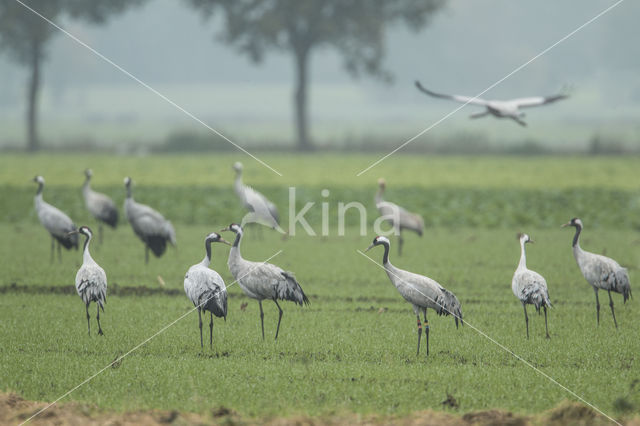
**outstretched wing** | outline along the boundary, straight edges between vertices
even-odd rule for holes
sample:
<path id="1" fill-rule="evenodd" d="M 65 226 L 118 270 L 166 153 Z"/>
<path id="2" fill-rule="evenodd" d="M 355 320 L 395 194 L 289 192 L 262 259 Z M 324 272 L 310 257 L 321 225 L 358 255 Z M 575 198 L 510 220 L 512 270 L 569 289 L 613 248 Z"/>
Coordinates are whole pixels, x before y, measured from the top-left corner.
<path id="1" fill-rule="evenodd" d="M 489 101 L 480 98 L 474 97 L 470 97 L 459 95 L 450 95 L 437 93 L 429 90 L 423 87 L 419 81 L 415 81 L 416 88 L 422 92 L 430 96 L 440 98 L 447 99 L 462 103 L 466 103 L 483 106 L 488 106 Z"/>
<path id="2" fill-rule="evenodd" d="M 545 97 L 531 97 L 515 99 L 511 101 L 516 104 L 518 108 L 522 108 L 539 106 L 558 101 L 569 97 L 565 94 L 559 94 Z"/>

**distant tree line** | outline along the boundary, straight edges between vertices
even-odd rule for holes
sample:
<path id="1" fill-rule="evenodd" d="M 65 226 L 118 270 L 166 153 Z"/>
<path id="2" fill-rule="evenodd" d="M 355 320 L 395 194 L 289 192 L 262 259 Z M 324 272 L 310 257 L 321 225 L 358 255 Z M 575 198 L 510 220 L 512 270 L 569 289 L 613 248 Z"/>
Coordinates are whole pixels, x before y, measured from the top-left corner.
<path id="1" fill-rule="evenodd" d="M 313 146 L 309 128 L 308 111 L 309 72 L 312 53 L 321 48 L 335 49 L 342 57 L 346 71 L 355 78 L 366 73 L 387 83 L 393 77 L 382 65 L 385 53 L 385 35 L 390 25 L 402 24 L 414 32 L 424 28 L 433 14 L 443 7 L 446 0 L 185 0 L 188 5 L 198 11 L 206 21 L 216 15 L 222 15 L 224 24 L 217 33 L 220 40 L 248 57 L 255 63 L 259 63 L 269 51 L 283 51 L 291 54 L 295 72 L 295 86 L 293 98 L 297 148 L 308 152 Z M 29 72 L 27 96 L 27 150 L 35 151 L 41 147 L 37 126 L 38 96 L 41 84 L 42 62 L 46 60 L 49 41 L 60 31 L 25 6 L 26 5 L 56 23 L 63 16 L 100 24 L 132 7 L 139 5 L 148 0 L 0 0 L 0 48 L 6 51 L 14 61 L 26 67 Z"/>

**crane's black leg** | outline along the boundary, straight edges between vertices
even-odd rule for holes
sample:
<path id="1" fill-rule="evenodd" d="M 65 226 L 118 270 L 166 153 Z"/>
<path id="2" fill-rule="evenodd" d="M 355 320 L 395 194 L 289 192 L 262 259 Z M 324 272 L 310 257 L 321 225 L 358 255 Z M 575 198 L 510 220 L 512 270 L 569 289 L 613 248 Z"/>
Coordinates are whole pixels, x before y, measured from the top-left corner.
<path id="1" fill-rule="evenodd" d="M 416 356 L 420 355 L 419 354 L 420 343 L 421 339 L 422 331 L 422 325 L 420 319 L 419 314 L 416 314 L 417 318 L 418 337 L 417 348 L 417 352 Z"/>
<path id="2" fill-rule="evenodd" d="M 145 264 L 148 264 L 149 258 L 149 250 L 148 246 L 145 245 Z"/>
<path id="3" fill-rule="evenodd" d="M 212 341 L 213 323 L 213 314 L 211 311 L 210 316 L 211 314 L 209 327 L 210 329 L 210 349 L 212 349 Z"/>
<path id="4" fill-rule="evenodd" d="M 98 230 L 99 232 L 99 245 L 102 245 L 103 241 L 103 228 L 102 224 L 99 224 Z"/>
<path id="5" fill-rule="evenodd" d="M 201 309 L 202 308 L 198 307 L 199 323 L 200 335 L 201 345 L 201 349 L 203 349 L 203 344 L 202 327 Z"/>
<path id="6" fill-rule="evenodd" d="M 55 239 L 52 235 L 51 240 L 51 256 L 50 261 L 52 264 L 54 260 L 55 250 Z"/>
<path id="7" fill-rule="evenodd" d="M 283 312 L 278 303 L 276 299 L 274 299 L 274 301 L 279 310 L 279 316 L 275 338 L 274 340 L 277 340 L 280 325 L 282 316 L 283 316 Z"/>
<path id="8" fill-rule="evenodd" d="M 260 300 L 259 302 L 260 312 L 261 325 L 262 333 L 262 337 L 264 341 L 264 320 L 263 322 L 264 315 L 262 305 Z"/>
<path id="9" fill-rule="evenodd" d="M 58 257 L 60 264 L 62 261 L 62 254 L 61 256 L 62 251 L 61 250 L 62 246 L 60 242 L 59 241 L 57 245 L 58 253 Z"/>
<path id="10" fill-rule="evenodd" d="M 88 334 L 90 337 L 90 317 L 88 309 L 89 307 L 89 303 L 86 303 L 86 314 L 88 329 Z"/>
<path id="11" fill-rule="evenodd" d="M 427 349 L 426 354 L 429 355 L 429 334 L 430 328 L 429 323 L 427 319 L 426 313 L 426 309 L 423 311 L 424 315 L 424 320 L 425 332 Z"/>
<path id="12" fill-rule="evenodd" d="M 608 293 L 610 302 L 610 306 L 614 322 L 616 328 L 618 328 L 614 310 L 614 304 L 611 295 L 610 290 L 608 290 Z"/>
<path id="13" fill-rule="evenodd" d="M 400 230 L 398 238 L 398 255 L 401 256 L 403 243 L 403 238 Z"/>
<path id="14" fill-rule="evenodd" d="M 528 317 L 526 308 L 526 304 L 523 302 L 522 304 L 523 306 L 525 318 L 526 325 L 526 329 L 527 339 L 529 339 L 528 321 Z"/>
<path id="15" fill-rule="evenodd" d="M 96 303 L 97 309 L 97 323 L 99 328 L 98 335 L 104 335 L 104 334 L 101 328 L 100 321 L 100 317 L 99 313 L 100 311 L 100 307 L 99 303 Z"/>
<path id="16" fill-rule="evenodd" d="M 599 327 L 599 315 L 600 307 L 598 293 L 598 289 L 594 287 L 594 289 L 596 300 L 597 319 L 597 324 Z"/>
<path id="17" fill-rule="evenodd" d="M 548 331 L 547 316 L 547 309 L 546 305 L 544 306 L 543 307 L 545 318 L 546 339 L 550 339 L 550 336 Z"/>

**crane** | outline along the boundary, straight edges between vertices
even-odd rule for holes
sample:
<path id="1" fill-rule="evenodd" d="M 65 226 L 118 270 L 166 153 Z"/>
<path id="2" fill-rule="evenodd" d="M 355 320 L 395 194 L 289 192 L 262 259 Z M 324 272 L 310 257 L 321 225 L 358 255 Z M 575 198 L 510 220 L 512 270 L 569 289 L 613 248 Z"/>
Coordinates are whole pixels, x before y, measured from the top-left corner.
<path id="1" fill-rule="evenodd" d="M 56 242 L 57 244 L 59 261 L 61 261 L 61 248 L 62 246 L 69 250 L 72 248 L 78 249 L 78 237 L 74 234 L 70 234 L 70 232 L 77 230 L 76 226 L 70 218 L 62 211 L 43 200 L 43 190 L 45 182 L 44 177 L 37 175 L 32 180 L 38 184 L 38 189 L 35 198 L 35 208 L 40 222 L 50 234 L 52 238 L 51 249 L 51 261 L 53 261 Z"/>
<path id="2" fill-rule="evenodd" d="M 537 312 L 540 313 L 540 307 L 544 308 L 545 322 L 546 338 L 550 338 L 548 330 L 547 317 L 547 306 L 552 307 L 549 297 L 547 284 L 544 278 L 538 273 L 527 268 L 526 263 L 525 244 L 535 242 L 526 234 L 518 234 L 521 250 L 521 255 L 519 263 L 512 280 L 512 290 L 515 296 L 521 301 L 524 311 L 526 325 L 527 339 L 529 338 L 528 317 L 526 307 L 527 303 L 535 306 Z"/>
<path id="3" fill-rule="evenodd" d="M 282 233 L 286 232 L 279 226 L 279 214 L 276 206 L 262 194 L 251 187 L 243 184 L 242 178 L 243 164 L 236 161 L 233 165 L 233 169 L 236 173 L 234 184 L 234 189 L 243 206 L 248 210 L 248 214 L 243 219 L 243 225 L 247 223 L 256 223 L 264 225 L 277 230 Z"/>
<path id="4" fill-rule="evenodd" d="M 447 99 L 462 103 L 482 106 L 487 109 L 481 112 L 472 114 L 469 118 L 480 118 L 490 114 L 497 118 L 508 118 L 513 120 L 522 126 L 526 126 L 526 122 L 522 120 L 525 116 L 524 112 L 520 111 L 520 108 L 534 107 L 544 105 L 568 98 L 568 94 L 560 94 L 542 97 L 542 96 L 511 99 L 509 100 L 485 100 L 480 98 L 457 95 L 449 95 L 437 93 L 424 88 L 419 81 L 415 81 L 416 87 L 422 92 L 430 96 L 440 98 Z"/>
<path id="5" fill-rule="evenodd" d="M 176 238 L 175 231 L 170 221 L 166 220 L 160 213 L 148 206 L 137 202 L 133 198 L 131 186 L 133 181 L 130 177 L 126 177 L 124 181 L 127 193 L 124 205 L 125 213 L 127 219 L 130 223 L 135 233 L 145 244 L 145 263 L 148 263 L 150 249 L 156 257 L 160 257 L 165 251 L 167 242 L 176 247 Z"/>
<path id="6" fill-rule="evenodd" d="M 227 293 L 224 281 L 220 275 L 215 271 L 209 268 L 212 256 L 211 245 L 214 241 L 230 245 L 230 243 L 225 240 L 218 234 L 214 232 L 206 236 L 205 241 L 205 246 L 206 254 L 204 258 L 201 262 L 190 267 L 187 272 L 184 281 L 184 289 L 187 296 L 198 310 L 201 347 L 203 347 L 202 326 L 202 322 L 201 311 L 205 311 L 205 319 L 207 310 L 211 316 L 209 325 L 210 331 L 210 346 L 212 349 L 213 316 L 226 318 L 227 314 Z"/>
<path id="7" fill-rule="evenodd" d="M 419 355 L 422 327 L 419 313 L 423 313 L 424 318 L 426 342 L 426 355 L 429 356 L 429 325 L 426 313 L 428 307 L 435 310 L 438 315 L 452 315 L 455 320 L 456 328 L 458 328 L 458 321 L 464 325 L 460 303 L 454 294 L 447 290 L 434 280 L 428 277 L 397 268 L 389 262 L 390 240 L 384 236 L 376 236 L 365 252 L 379 245 L 384 246 L 383 266 L 390 280 L 404 299 L 412 305 L 414 313 L 417 318 L 418 336 L 417 355 Z"/>
<path id="8" fill-rule="evenodd" d="M 240 225 L 233 223 L 220 231 L 233 231 L 236 235 L 235 240 L 229 254 L 228 263 L 229 269 L 238 284 L 249 298 L 256 299 L 259 303 L 262 335 L 264 341 L 264 315 L 262 305 L 262 301 L 266 299 L 271 300 L 275 303 L 279 311 L 279 316 L 275 339 L 277 339 L 283 311 L 278 303 L 278 300 L 292 301 L 300 305 L 309 304 L 309 300 L 292 272 L 285 271 L 279 267 L 265 262 L 253 262 L 244 259 L 240 252 L 240 244 L 243 234 L 243 229 Z"/>
<path id="9" fill-rule="evenodd" d="M 82 192 L 86 206 L 89 211 L 98 221 L 98 240 L 100 244 L 102 244 L 103 238 L 103 223 L 104 223 L 115 229 L 117 227 L 118 217 L 118 211 L 113 200 L 106 195 L 92 190 L 90 186 L 90 181 L 93 174 L 92 169 L 85 169 L 85 181 L 82 188 Z"/>
<path id="10" fill-rule="evenodd" d="M 84 243 L 83 256 L 83 263 L 76 275 L 75 283 L 77 292 L 85 304 L 88 330 L 90 336 L 90 321 L 89 306 L 91 302 L 95 302 L 97 306 L 97 313 L 98 335 L 104 335 L 100 323 L 100 309 L 104 312 L 104 304 L 106 303 L 107 279 L 104 269 L 96 263 L 90 254 L 89 249 L 89 244 L 94 234 L 88 226 L 82 226 L 77 230 L 70 232 L 70 234 L 83 234 L 86 238 Z"/>
<path id="11" fill-rule="evenodd" d="M 421 236 L 423 235 L 424 222 L 423 218 L 418 214 L 410 212 L 394 203 L 383 200 L 383 194 L 386 188 L 386 183 L 385 179 L 381 178 L 377 181 L 379 187 L 375 197 L 376 206 L 381 216 L 385 217 L 387 221 L 391 223 L 395 233 L 398 235 L 398 255 L 401 256 L 403 243 L 402 231 L 406 229 L 414 232 Z"/>
<path id="12" fill-rule="evenodd" d="M 597 323 L 599 326 L 599 315 L 600 307 L 598 293 L 600 289 L 608 291 L 611 311 L 616 329 L 618 327 L 614 310 L 614 304 L 611 295 L 612 291 L 622 294 L 624 304 L 631 296 L 631 290 L 629 277 L 626 268 L 621 267 L 615 260 L 604 256 L 588 252 L 582 249 L 579 243 L 579 239 L 583 226 L 581 219 L 577 218 L 572 218 L 569 222 L 562 225 L 562 227 L 571 226 L 576 228 L 572 244 L 573 253 L 577 263 L 584 277 L 593 288 L 596 299 Z"/>

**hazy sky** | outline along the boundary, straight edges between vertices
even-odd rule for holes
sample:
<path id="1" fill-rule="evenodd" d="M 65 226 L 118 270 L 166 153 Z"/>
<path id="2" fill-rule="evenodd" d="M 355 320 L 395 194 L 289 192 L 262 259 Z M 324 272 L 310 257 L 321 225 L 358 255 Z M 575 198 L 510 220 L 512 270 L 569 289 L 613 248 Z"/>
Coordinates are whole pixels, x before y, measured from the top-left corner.
<path id="1" fill-rule="evenodd" d="M 602 0 L 544 0 L 533 2 L 506 0 L 477 1 L 450 1 L 422 32 L 415 34 L 398 27 L 389 29 L 385 66 L 396 77 L 390 86 L 368 77 L 354 80 L 342 69 L 341 58 L 329 50 L 317 51 L 312 58 L 310 111 L 313 119 L 313 131 L 317 138 L 338 139 L 345 137 L 399 137 L 417 133 L 454 109 L 456 104 L 424 97 L 412 87 L 416 78 L 436 91 L 476 95 L 614 3 Z M 291 138 L 292 59 L 286 54 L 272 53 L 258 66 L 215 39 L 218 21 L 206 22 L 183 2 L 172 0 L 150 0 L 144 7 L 133 10 L 102 27 L 92 27 L 71 21 L 60 23 L 88 44 L 215 127 L 254 142 L 264 139 Z M 495 139 L 557 138 L 552 142 L 578 141 L 596 132 L 622 132 L 625 139 L 638 140 L 640 129 L 636 119 L 640 109 L 640 32 L 637 28 L 640 2 L 626 1 L 487 93 L 485 97 L 512 97 L 553 94 L 568 85 L 572 90 L 572 99 L 544 108 L 528 111 L 529 128 L 523 129 L 513 123 L 488 118 L 472 122 L 466 117 L 477 109 L 469 106 L 438 126 L 433 135 L 476 133 Z M 42 103 L 43 132 L 50 130 L 53 139 L 84 136 L 89 131 L 95 139 L 136 137 L 141 140 L 161 138 L 176 127 L 200 131 L 202 127 L 62 34 L 53 41 L 45 70 Z M 10 63 L 4 54 L 0 60 L 0 112 L 11 142 L 20 141 L 24 111 L 25 70 Z M 143 131 L 150 124 L 154 130 Z"/>

